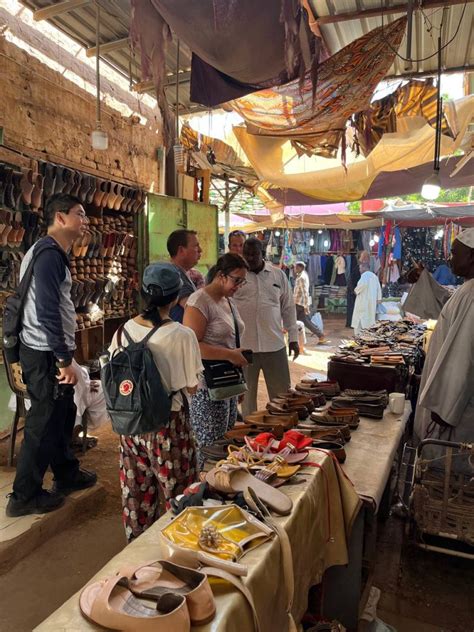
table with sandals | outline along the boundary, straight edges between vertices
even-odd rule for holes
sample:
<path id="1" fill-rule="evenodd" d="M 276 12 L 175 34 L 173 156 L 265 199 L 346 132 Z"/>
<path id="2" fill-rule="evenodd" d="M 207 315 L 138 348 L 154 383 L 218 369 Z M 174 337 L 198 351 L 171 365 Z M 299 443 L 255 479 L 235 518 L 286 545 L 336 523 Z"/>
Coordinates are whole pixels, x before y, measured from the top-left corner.
<path id="1" fill-rule="evenodd" d="M 402 414 L 389 413 L 387 391 L 340 391 L 338 383 L 307 378 L 267 404 L 266 409 L 249 415 L 220 441 L 201 450 L 206 463 L 200 481 L 172 503 L 172 508 L 144 533 L 120 552 L 81 589 L 35 630 L 98 630 L 102 629 L 185 632 L 192 629 L 228 632 L 294 630 L 307 610 L 310 587 L 323 583 L 322 618 L 338 620 L 349 629 L 356 629 L 361 589 L 361 564 L 366 514 L 378 511 L 410 410 L 408 401 Z"/>

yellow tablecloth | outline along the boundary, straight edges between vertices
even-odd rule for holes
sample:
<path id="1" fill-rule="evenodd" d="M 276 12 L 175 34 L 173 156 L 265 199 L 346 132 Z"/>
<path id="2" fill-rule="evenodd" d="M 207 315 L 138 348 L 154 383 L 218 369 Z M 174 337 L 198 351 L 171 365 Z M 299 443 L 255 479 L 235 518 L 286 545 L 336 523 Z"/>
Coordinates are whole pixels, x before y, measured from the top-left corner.
<path id="1" fill-rule="evenodd" d="M 292 513 L 288 516 L 275 519 L 287 530 L 292 550 L 295 582 L 295 591 L 292 612 L 296 621 L 300 620 L 306 610 L 309 587 L 320 582 L 326 568 L 347 563 L 347 536 L 360 507 L 360 500 L 352 485 L 335 462 L 323 452 L 311 450 L 308 461 L 314 465 L 304 466 L 298 476 L 299 484 L 287 484 L 281 489 L 292 498 L 294 505 Z M 244 581 L 254 597 L 262 632 L 284 632 L 288 627 L 288 619 L 285 609 L 287 598 L 282 573 L 279 542 L 276 538 L 245 555 L 240 561 L 248 566 L 248 574 Z M 201 632 L 251 632 L 254 628 L 250 609 L 241 594 L 228 584 L 212 582 L 217 606 L 217 616 L 209 625 L 192 628 Z M 91 582 L 107 577 L 123 567 L 161 557 L 160 528 L 170 520 L 170 515 L 166 514 L 142 535 L 117 555 L 92 578 Z M 82 617 L 79 607 L 79 591 L 35 629 L 41 632 L 70 632 L 102 629 Z"/>

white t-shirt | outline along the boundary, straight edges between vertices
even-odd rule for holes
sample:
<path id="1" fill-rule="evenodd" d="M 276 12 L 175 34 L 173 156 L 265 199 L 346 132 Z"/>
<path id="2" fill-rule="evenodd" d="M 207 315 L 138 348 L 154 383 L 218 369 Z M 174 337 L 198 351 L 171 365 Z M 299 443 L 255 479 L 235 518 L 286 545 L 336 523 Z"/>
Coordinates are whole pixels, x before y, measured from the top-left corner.
<path id="1" fill-rule="evenodd" d="M 191 329 L 175 322 L 162 325 L 148 342 L 148 346 L 152 353 L 162 379 L 163 386 L 168 392 L 179 391 L 173 396 L 172 407 L 173 412 L 181 409 L 182 403 L 181 389 L 192 388 L 198 385 L 200 376 L 203 370 L 199 346 L 195 333 Z M 126 331 L 135 342 L 139 342 L 150 332 L 150 328 L 140 325 L 132 319 L 125 324 Z M 110 354 L 118 347 L 117 340 L 117 333 L 115 333 L 109 349 Z M 122 346 L 127 347 L 127 339 L 122 332 Z"/>

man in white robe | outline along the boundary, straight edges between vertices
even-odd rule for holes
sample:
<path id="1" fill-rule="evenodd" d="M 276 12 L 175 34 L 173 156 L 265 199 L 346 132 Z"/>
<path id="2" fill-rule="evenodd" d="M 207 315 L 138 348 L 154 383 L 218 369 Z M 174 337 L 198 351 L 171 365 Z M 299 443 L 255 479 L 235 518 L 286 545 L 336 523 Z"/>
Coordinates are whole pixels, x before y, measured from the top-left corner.
<path id="1" fill-rule="evenodd" d="M 453 243 L 451 260 L 450 264 L 454 274 L 464 277 L 465 282 L 446 303 L 442 310 L 435 328 L 431 337 L 421 381 L 414 428 L 417 441 L 428 438 L 459 442 L 474 442 L 474 228 L 461 232 Z M 454 465 L 458 471 L 473 471 L 466 457 L 457 456 Z M 433 458 L 444 453 L 444 449 L 431 447 L 423 451 L 423 455 Z"/>
<path id="2" fill-rule="evenodd" d="M 354 291 L 356 296 L 351 326 L 354 328 L 356 336 L 360 333 L 362 329 L 372 326 L 376 321 L 376 314 L 377 304 L 382 298 L 382 293 L 380 283 L 378 278 L 374 273 L 369 270 L 369 266 L 366 260 L 361 258 L 359 264 L 361 276 Z"/>

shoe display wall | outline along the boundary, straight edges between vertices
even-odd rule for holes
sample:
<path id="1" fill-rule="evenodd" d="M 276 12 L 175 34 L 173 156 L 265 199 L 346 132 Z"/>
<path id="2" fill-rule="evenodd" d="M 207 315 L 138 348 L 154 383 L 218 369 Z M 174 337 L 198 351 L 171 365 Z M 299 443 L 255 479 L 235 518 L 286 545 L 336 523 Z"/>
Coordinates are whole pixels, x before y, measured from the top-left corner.
<path id="1" fill-rule="evenodd" d="M 43 218 L 43 207 L 51 195 L 62 192 L 77 196 L 83 205 L 89 220 L 89 226 L 85 235 L 74 243 L 70 257 L 70 267 L 72 279 L 72 299 L 76 309 L 77 332 L 76 337 L 77 350 L 76 358 L 80 363 L 93 359 L 108 343 L 119 324 L 137 313 L 139 288 L 139 274 L 137 256 L 137 236 L 146 201 L 146 192 L 53 163 L 31 161 L 37 168 L 25 168 L 0 162 L 0 317 L 6 299 L 18 285 L 20 266 L 25 253 L 46 231 Z"/>

